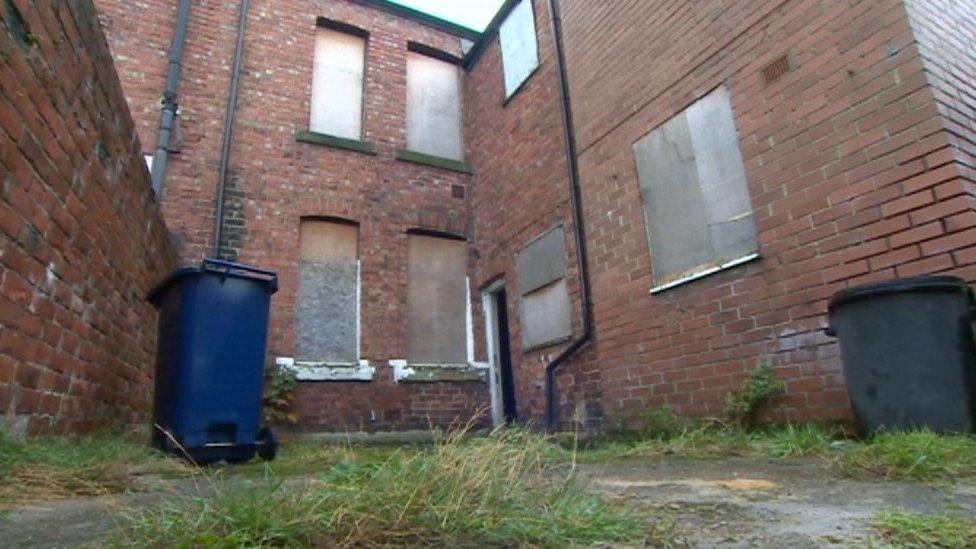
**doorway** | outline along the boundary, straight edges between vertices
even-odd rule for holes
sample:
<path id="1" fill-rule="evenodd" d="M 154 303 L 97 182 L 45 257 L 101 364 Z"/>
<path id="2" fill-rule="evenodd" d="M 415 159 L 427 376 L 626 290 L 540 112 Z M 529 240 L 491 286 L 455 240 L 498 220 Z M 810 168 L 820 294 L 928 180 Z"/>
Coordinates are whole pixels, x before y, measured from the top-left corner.
<path id="1" fill-rule="evenodd" d="M 504 281 L 500 279 L 483 291 L 483 303 L 485 312 L 488 349 L 491 371 L 491 386 L 492 416 L 495 424 L 517 422 L 517 407 L 511 355 L 507 302 L 507 294 Z"/>

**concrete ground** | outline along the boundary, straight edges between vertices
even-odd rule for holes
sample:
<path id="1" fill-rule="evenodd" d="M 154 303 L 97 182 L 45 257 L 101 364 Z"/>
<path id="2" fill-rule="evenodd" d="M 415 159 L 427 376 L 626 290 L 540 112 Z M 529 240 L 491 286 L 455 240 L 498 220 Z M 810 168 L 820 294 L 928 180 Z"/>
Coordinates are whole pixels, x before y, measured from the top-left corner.
<path id="1" fill-rule="evenodd" d="M 833 546 L 863 546 L 871 535 L 867 522 L 877 510 L 895 506 L 918 512 L 939 512 L 949 507 L 976 515 L 976 483 L 936 486 L 909 482 L 856 480 L 842 477 L 821 458 L 789 459 L 727 458 L 712 460 L 642 459 L 583 466 L 580 475 L 587 480 L 591 489 L 611 498 L 624 499 L 646 511 L 649 516 L 673 522 L 676 540 L 679 545 L 695 547 L 740 547 L 799 548 Z"/>
<path id="2" fill-rule="evenodd" d="M 697 460 L 673 458 L 639 458 L 579 466 L 580 478 L 592 490 L 612 499 L 622 499 L 646 513 L 649 521 L 672 521 L 677 545 L 696 547 L 786 547 L 863 546 L 871 534 L 866 523 L 877 509 L 896 506 L 919 512 L 939 511 L 948 507 L 976 514 L 976 484 L 967 482 L 948 486 L 935 486 L 916 483 L 855 480 L 841 477 L 822 459 L 790 459 L 732 458 Z M 147 491 L 129 495 L 40 503 L 8 511 L 0 516 L 0 547 L 63 547 L 96 546 L 112 532 L 118 514 L 158 502 L 177 493 L 193 492 L 206 489 L 190 480 L 166 480 L 146 478 Z"/>

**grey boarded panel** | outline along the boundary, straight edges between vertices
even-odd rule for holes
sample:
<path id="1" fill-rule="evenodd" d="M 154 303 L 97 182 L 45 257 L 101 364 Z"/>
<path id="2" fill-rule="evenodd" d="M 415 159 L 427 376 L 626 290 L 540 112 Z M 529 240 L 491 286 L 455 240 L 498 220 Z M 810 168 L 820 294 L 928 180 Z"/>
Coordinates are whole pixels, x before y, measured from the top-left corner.
<path id="1" fill-rule="evenodd" d="M 757 249 L 756 233 L 744 164 L 742 159 L 728 89 L 720 87 L 691 106 L 687 111 L 687 115 L 706 215 L 712 237 L 716 262 L 721 263 L 754 253 Z"/>
<path id="2" fill-rule="evenodd" d="M 749 216 L 741 219 L 715 224 L 710 227 L 713 246 L 715 250 L 715 262 L 720 265 L 754 254 L 758 248 L 756 238 L 755 224 L 753 218 Z"/>
<path id="3" fill-rule="evenodd" d="M 463 160 L 461 136 L 460 85 L 460 69 L 456 65 L 417 53 L 407 52 L 407 59 L 406 139 L 409 150 L 454 160 Z"/>
<path id="4" fill-rule="evenodd" d="M 351 363 L 358 360 L 357 319 L 358 264 L 354 262 L 316 263 L 302 261 L 299 267 L 299 286 L 296 306 L 297 324 L 295 359 L 302 360 Z"/>
<path id="5" fill-rule="evenodd" d="M 506 97 L 510 97 L 538 66 L 538 51 L 537 36 L 535 28 L 532 0 L 523 0 L 514 7 L 499 27 L 499 39 L 502 57 L 505 91 Z"/>
<path id="6" fill-rule="evenodd" d="M 633 144 L 646 224 L 647 236 L 651 252 L 651 265 L 655 284 L 665 284 L 711 261 L 713 253 L 704 203 L 699 184 L 696 160 L 687 118 L 683 112 Z"/>
<path id="7" fill-rule="evenodd" d="M 310 131 L 359 140 L 362 136 L 363 81 L 365 62 L 365 38 L 318 26 L 316 34 L 309 127 Z"/>
<path id="8" fill-rule="evenodd" d="M 562 340 L 571 335 L 570 302 L 567 284 L 564 278 L 557 282 L 522 297 L 521 301 L 522 335 L 522 342 L 523 348 L 529 348 Z"/>
<path id="9" fill-rule="evenodd" d="M 467 296 L 466 280 L 467 252 L 466 242 L 450 239 L 410 234 L 408 239 L 407 308 L 408 337 L 407 346 L 407 361 L 413 363 L 444 364 L 461 364 L 467 362 L 466 300 Z"/>
<path id="10" fill-rule="evenodd" d="M 555 227 L 530 243 L 518 252 L 517 261 L 517 271 L 519 291 L 520 295 L 524 295 L 564 277 L 566 273 L 566 257 L 564 232 L 562 227 Z"/>

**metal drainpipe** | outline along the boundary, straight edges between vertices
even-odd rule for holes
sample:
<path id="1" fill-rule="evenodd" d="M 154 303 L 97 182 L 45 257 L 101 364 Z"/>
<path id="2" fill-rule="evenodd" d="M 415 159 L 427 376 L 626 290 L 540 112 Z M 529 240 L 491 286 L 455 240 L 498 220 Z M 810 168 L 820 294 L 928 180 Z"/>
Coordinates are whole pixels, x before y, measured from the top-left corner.
<path id="1" fill-rule="evenodd" d="M 243 49 L 249 0 L 241 0 L 238 20 L 236 41 L 228 99 L 223 133 L 216 198 L 214 229 L 213 257 L 219 257 L 221 244 L 224 213 L 224 202 L 233 125 L 236 109 L 240 71 L 242 62 Z"/>
<path id="2" fill-rule="evenodd" d="M 550 15 L 551 31 L 554 41 L 557 73 L 565 134 L 565 142 L 575 241 L 580 279 L 582 334 L 553 359 L 546 367 L 546 423 L 549 430 L 554 429 L 556 424 L 555 399 L 555 371 L 579 349 L 589 341 L 592 334 L 588 264 L 586 258 L 585 235 L 580 203 L 580 192 L 575 137 L 573 128 L 572 115 L 562 42 L 561 19 L 558 7 L 558 0 L 547 0 Z"/>
<path id="3" fill-rule="evenodd" d="M 154 153 L 151 175 L 152 187 L 157 197 L 161 197 L 169 147 L 170 135 L 178 112 L 177 93 L 181 71 L 183 50 L 185 42 L 187 24 L 191 0 L 181 0 L 178 7 L 176 27 L 170 51 L 166 85 L 163 93 L 161 114 L 156 146 Z"/>

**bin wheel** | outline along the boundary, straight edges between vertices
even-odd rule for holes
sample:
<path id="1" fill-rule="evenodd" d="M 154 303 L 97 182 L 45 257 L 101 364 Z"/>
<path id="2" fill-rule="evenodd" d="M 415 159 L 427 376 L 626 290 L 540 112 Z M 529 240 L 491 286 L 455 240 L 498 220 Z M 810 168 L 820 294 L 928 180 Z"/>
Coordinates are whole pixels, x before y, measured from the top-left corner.
<path id="1" fill-rule="evenodd" d="M 257 452 L 260 457 L 266 461 L 274 460 L 276 456 L 278 447 L 278 441 L 273 429 L 267 426 L 260 429 L 256 438 Z"/>

